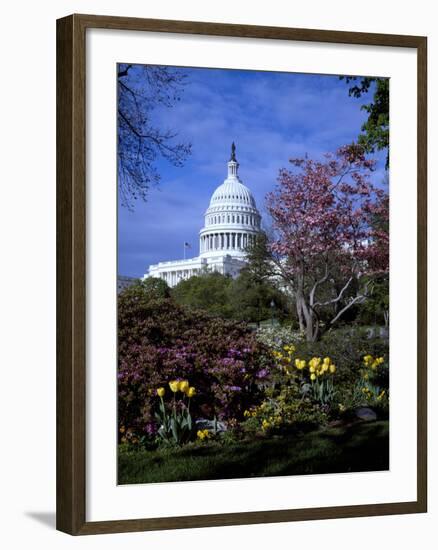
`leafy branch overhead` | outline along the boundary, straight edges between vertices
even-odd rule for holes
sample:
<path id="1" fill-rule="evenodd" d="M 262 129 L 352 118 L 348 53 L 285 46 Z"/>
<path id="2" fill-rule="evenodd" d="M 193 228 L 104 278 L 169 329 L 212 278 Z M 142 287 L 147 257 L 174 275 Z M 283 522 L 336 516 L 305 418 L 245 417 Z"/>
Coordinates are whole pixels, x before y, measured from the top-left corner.
<path id="1" fill-rule="evenodd" d="M 389 144 L 389 78 L 365 77 L 360 78 L 352 76 L 341 76 L 340 78 L 346 80 L 347 84 L 355 83 L 349 89 L 349 95 L 359 99 L 365 94 L 369 93 L 371 88 L 374 90 L 372 102 L 362 105 L 361 109 L 368 114 L 368 118 L 361 128 L 362 133 L 358 137 L 358 143 L 363 146 L 367 153 L 373 153 L 377 150 L 387 150 L 386 165 L 387 169 L 389 166 L 389 154 L 388 150 Z"/>
<path id="2" fill-rule="evenodd" d="M 171 109 L 180 99 L 187 77 L 180 71 L 173 68 L 158 66 L 119 64 L 117 76 L 118 82 L 118 180 L 120 196 L 122 205 L 131 208 L 137 199 L 146 200 L 149 187 L 160 182 L 160 175 L 156 167 L 156 161 L 162 157 L 175 166 L 182 166 L 191 152 L 191 144 L 177 141 L 178 134 L 176 130 L 169 128 L 161 128 L 154 118 L 154 110 L 159 107 Z"/>

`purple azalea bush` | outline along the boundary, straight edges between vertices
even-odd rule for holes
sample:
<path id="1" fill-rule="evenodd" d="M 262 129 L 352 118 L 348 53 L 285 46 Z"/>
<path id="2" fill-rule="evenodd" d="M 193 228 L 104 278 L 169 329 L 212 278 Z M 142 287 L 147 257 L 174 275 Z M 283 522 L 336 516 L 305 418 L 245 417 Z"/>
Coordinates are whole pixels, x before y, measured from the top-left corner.
<path id="1" fill-rule="evenodd" d="M 194 418 L 217 418 L 224 421 L 242 419 L 244 411 L 259 403 L 263 397 L 261 385 L 268 380 L 272 361 L 268 348 L 257 340 L 254 333 L 243 323 L 210 316 L 205 312 L 192 310 L 177 304 L 169 297 L 155 296 L 147 293 L 141 285 L 136 285 L 121 293 L 118 299 L 118 407 L 120 431 L 138 436 L 152 436 L 156 431 L 154 415 L 157 405 L 156 389 L 162 386 L 166 388 L 165 402 L 173 402 L 174 397 L 168 386 L 169 380 L 186 379 L 196 388 L 196 396 L 191 400 L 190 411 Z M 182 393 L 174 396 L 182 400 Z"/>

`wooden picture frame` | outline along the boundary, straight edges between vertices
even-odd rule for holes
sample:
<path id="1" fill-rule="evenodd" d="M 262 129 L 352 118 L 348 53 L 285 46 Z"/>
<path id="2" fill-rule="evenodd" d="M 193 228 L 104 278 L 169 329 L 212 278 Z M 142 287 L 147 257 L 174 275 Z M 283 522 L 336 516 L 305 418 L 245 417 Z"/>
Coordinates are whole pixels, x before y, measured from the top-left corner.
<path id="1" fill-rule="evenodd" d="M 85 15 L 71 15 L 57 21 L 57 529 L 73 535 L 280 522 L 426 512 L 427 508 L 426 340 L 427 314 L 426 300 L 427 146 L 427 43 L 426 37 L 240 25 Z M 86 57 L 85 34 L 91 28 L 282 40 L 414 48 L 417 53 L 418 178 L 417 182 L 418 204 L 418 273 L 417 416 L 417 500 L 408 502 L 249 512 L 90 522 L 86 522 L 86 356 L 85 352 L 86 330 L 86 186 L 85 166 L 86 158 L 85 135 L 86 118 L 85 99 Z"/>

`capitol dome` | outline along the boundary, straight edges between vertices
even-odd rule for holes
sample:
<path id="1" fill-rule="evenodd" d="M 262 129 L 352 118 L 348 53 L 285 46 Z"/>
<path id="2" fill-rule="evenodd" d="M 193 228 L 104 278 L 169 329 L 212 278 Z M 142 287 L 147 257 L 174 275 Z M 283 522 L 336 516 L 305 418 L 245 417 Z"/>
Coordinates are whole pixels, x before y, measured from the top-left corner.
<path id="1" fill-rule="evenodd" d="M 186 248 L 191 248 L 190 243 L 184 242 L 184 259 L 180 260 L 161 261 L 157 264 L 151 265 L 143 278 L 154 277 L 163 279 L 169 286 L 174 287 L 182 281 L 206 272 L 214 272 L 236 278 L 247 263 L 247 250 L 255 241 L 261 226 L 261 217 L 257 209 L 256 203 L 248 187 L 243 184 L 238 175 L 239 164 L 236 159 L 236 152 L 234 142 L 231 149 L 231 157 L 228 163 L 228 175 L 224 182 L 218 186 L 212 195 L 209 205 L 204 215 L 204 226 L 200 232 L 200 240 L 199 257 L 186 258 Z"/>
<path id="2" fill-rule="evenodd" d="M 211 198 L 210 207 L 215 207 L 219 205 L 231 204 L 234 203 L 252 206 L 254 209 L 256 206 L 255 201 L 249 189 L 236 178 L 231 179 L 227 177 L 227 180 L 216 189 Z"/>
<path id="3" fill-rule="evenodd" d="M 239 164 L 236 159 L 235 146 L 233 142 L 231 152 L 231 157 L 228 163 L 228 175 L 224 182 L 215 190 L 211 198 L 209 206 L 205 214 L 204 228 L 200 232 L 200 256 L 222 255 L 226 253 L 233 257 L 242 258 L 246 255 L 246 248 L 253 243 L 257 234 L 260 230 L 261 217 L 257 209 L 256 202 L 249 189 L 241 181 L 238 175 Z"/>

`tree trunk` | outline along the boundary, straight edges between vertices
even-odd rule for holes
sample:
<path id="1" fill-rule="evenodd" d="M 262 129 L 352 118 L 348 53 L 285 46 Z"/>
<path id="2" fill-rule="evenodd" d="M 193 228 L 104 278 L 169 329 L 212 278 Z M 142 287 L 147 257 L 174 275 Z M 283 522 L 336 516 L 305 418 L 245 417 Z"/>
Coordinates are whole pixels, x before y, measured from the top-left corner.
<path id="1" fill-rule="evenodd" d="M 297 298 L 296 303 L 296 308 L 299 324 L 299 328 L 301 333 L 304 333 L 305 331 L 305 325 L 304 321 L 302 308 L 301 304 Z"/>
<path id="2" fill-rule="evenodd" d="M 307 304 L 302 294 L 297 294 L 297 311 L 301 311 L 301 316 L 303 323 L 304 332 L 306 336 L 306 340 L 309 342 L 315 342 L 318 338 L 319 332 L 318 321 L 317 317 L 314 312 Z"/>

